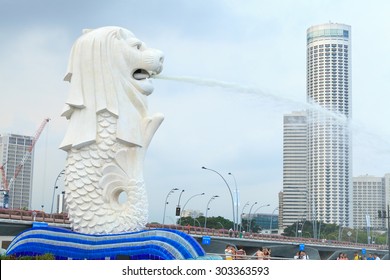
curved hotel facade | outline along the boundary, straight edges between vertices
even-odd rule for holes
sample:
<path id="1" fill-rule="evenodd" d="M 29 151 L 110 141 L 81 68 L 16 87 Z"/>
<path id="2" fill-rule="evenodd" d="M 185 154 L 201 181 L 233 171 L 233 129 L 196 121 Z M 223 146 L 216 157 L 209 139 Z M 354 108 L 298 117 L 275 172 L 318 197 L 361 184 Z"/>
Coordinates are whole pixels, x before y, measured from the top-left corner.
<path id="1" fill-rule="evenodd" d="M 351 136 L 348 124 L 351 117 L 351 27 L 343 24 L 328 23 L 310 27 L 307 31 L 307 101 L 314 106 L 307 111 L 307 138 L 308 152 L 307 171 L 308 181 L 307 190 L 308 216 L 309 220 L 318 220 L 328 223 L 341 224 L 347 226 L 352 223 L 351 210 L 352 195 Z"/>

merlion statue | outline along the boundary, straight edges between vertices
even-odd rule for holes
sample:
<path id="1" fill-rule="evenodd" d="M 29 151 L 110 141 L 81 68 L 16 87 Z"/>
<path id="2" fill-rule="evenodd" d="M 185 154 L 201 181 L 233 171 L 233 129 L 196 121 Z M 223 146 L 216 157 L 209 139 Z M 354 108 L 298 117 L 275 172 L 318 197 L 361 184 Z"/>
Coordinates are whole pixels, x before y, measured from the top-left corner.
<path id="1" fill-rule="evenodd" d="M 148 218 L 148 206 L 143 173 L 143 164 L 146 151 L 154 134 L 163 120 L 163 115 L 159 114 L 150 115 L 147 106 L 147 96 L 153 92 L 151 77 L 161 72 L 163 64 L 163 52 L 149 48 L 129 31 L 119 27 L 104 27 L 97 29 L 84 31 L 83 35 L 75 42 L 72 48 L 65 80 L 70 82 L 70 92 L 62 115 L 69 120 L 68 128 L 60 147 L 68 153 L 65 172 L 65 197 L 69 218 L 74 231 L 90 234 L 105 234 L 136 231 L 144 228 Z"/>

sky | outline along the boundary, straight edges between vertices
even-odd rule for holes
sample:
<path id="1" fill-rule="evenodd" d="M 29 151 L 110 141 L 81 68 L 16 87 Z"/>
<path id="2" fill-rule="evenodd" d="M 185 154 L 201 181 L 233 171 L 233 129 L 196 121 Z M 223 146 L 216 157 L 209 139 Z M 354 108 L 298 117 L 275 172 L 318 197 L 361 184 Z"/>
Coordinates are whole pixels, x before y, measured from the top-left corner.
<path id="1" fill-rule="evenodd" d="M 228 188 L 218 174 L 201 168 L 205 166 L 221 174 L 233 192 L 238 188 L 240 200 L 239 214 L 246 203 L 259 213 L 272 213 L 278 205 L 278 194 L 282 189 L 282 151 L 283 114 L 303 110 L 306 99 L 306 31 L 310 26 L 330 22 L 344 23 L 352 26 L 352 100 L 353 176 L 366 175 L 382 176 L 390 171 L 390 110 L 389 79 L 390 19 L 388 15 L 390 3 L 386 1 L 323 0 L 319 1 L 211 0 L 207 1 L 167 0 L 56 1 L 48 0 L 0 0 L 0 132 L 33 135 L 46 117 L 51 118 L 35 147 L 35 157 L 32 208 L 50 210 L 56 178 L 65 165 L 66 153 L 58 148 L 67 128 L 67 120 L 60 116 L 69 91 L 69 84 L 63 81 L 71 48 L 84 29 L 91 29 L 107 26 L 120 26 L 129 30 L 149 46 L 164 51 L 165 59 L 162 75 L 177 79 L 154 79 L 154 93 L 149 96 L 149 111 L 162 113 L 166 118 L 153 138 L 145 159 L 144 174 L 149 202 L 149 222 L 162 222 L 164 207 L 166 211 L 165 223 L 173 223 L 175 219 L 175 208 L 179 201 L 182 207 L 188 201 L 186 208 L 205 212 L 210 198 L 215 195 L 220 196 L 211 202 L 208 216 L 222 216 L 232 220 L 232 204 Z M 226 85 L 225 87 L 205 85 L 204 80 Z M 181 189 L 168 197 L 168 205 L 164 203 L 171 188 Z M 60 177 L 56 194 L 63 190 L 63 181 Z M 180 81 L 179 77 L 192 77 L 192 83 Z M 205 196 L 190 197 L 205 192 Z M 248 93 L 247 87 L 255 89 Z"/>

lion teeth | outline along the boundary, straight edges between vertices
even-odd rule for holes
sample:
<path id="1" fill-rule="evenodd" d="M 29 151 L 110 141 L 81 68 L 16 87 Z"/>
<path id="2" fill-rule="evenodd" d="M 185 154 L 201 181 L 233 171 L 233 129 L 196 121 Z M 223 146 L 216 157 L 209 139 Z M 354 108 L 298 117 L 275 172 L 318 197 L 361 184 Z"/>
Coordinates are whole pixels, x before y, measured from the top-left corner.
<path id="1" fill-rule="evenodd" d="M 132 76 L 134 76 L 134 78 L 138 80 L 145 79 L 149 78 L 149 75 L 145 73 L 136 73 Z"/>

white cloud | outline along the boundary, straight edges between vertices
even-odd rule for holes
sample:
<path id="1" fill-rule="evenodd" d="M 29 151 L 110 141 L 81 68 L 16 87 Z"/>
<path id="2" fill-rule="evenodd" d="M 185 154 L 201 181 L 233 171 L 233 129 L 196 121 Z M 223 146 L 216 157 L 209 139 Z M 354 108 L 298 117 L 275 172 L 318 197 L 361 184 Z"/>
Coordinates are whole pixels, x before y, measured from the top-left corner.
<path id="1" fill-rule="evenodd" d="M 145 178 L 148 190 L 151 220 L 161 222 L 165 196 L 173 186 L 185 188 L 183 200 L 198 192 L 207 192 L 207 196 L 198 199 L 199 210 L 204 211 L 208 198 L 215 193 L 222 195 L 215 203 L 210 214 L 231 217 L 229 195 L 221 179 L 201 169 L 202 165 L 221 171 L 233 188 L 233 181 L 226 173 L 231 172 L 235 175 L 240 191 L 242 206 L 247 200 L 273 204 L 265 212 L 271 212 L 277 205 L 277 195 L 282 187 L 282 115 L 297 109 L 306 98 L 305 45 L 306 30 L 309 26 L 332 20 L 352 25 L 353 55 L 353 116 L 358 126 L 354 131 L 354 168 L 359 174 L 368 173 L 380 176 L 389 171 L 387 142 L 378 140 L 382 136 L 388 139 L 390 131 L 387 121 L 390 117 L 387 75 L 389 41 L 387 8 L 374 2 L 361 4 L 354 1 L 322 1 L 318 2 L 298 1 L 244 1 L 211 1 L 201 2 L 172 0 L 139 2 L 115 1 L 107 5 L 85 0 L 83 6 L 73 1 L 67 2 L 68 7 L 78 5 L 78 9 L 49 5 L 45 11 L 36 8 L 36 13 L 6 5 L 0 48 L 0 85 L 2 121 L 0 131 L 33 135 L 44 117 L 53 118 L 37 144 L 34 180 L 34 206 L 51 205 L 54 181 L 63 167 L 65 153 L 57 149 L 66 129 L 66 119 L 59 117 L 67 94 L 68 84 L 62 81 L 72 43 L 83 29 L 109 25 L 120 25 L 131 30 L 148 45 L 163 50 L 166 56 L 163 74 L 169 76 L 193 76 L 258 88 L 260 94 L 240 92 L 238 88 L 231 90 L 163 80 L 155 80 L 155 91 L 150 97 L 150 111 L 164 113 L 165 120 L 157 132 L 148 151 L 145 164 Z M 168 208 L 172 216 L 178 196 L 173 195 Z"/>

